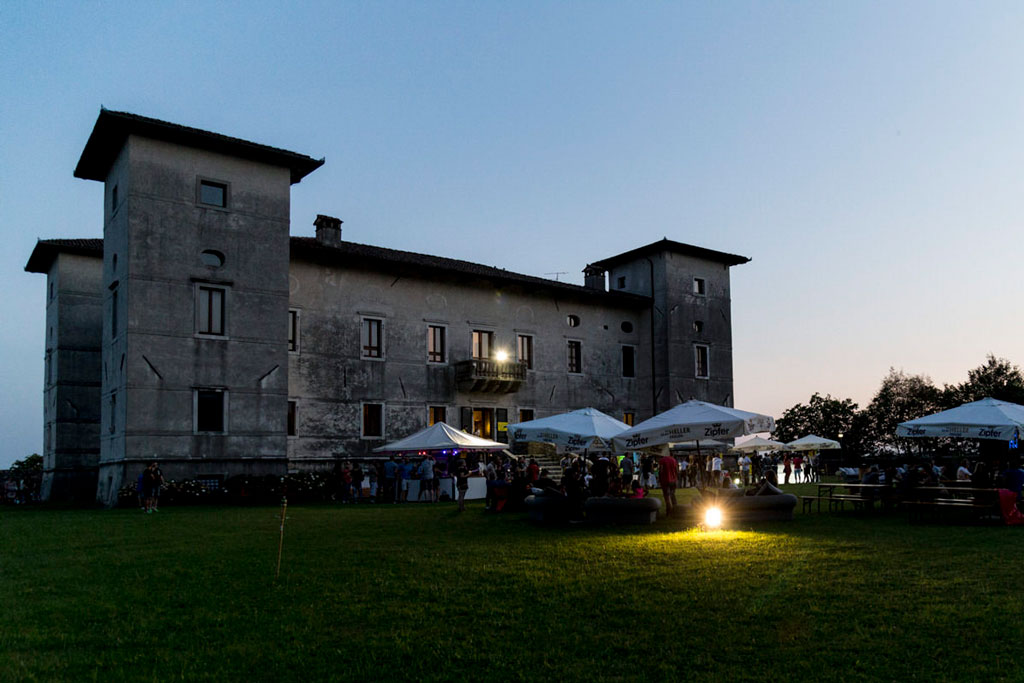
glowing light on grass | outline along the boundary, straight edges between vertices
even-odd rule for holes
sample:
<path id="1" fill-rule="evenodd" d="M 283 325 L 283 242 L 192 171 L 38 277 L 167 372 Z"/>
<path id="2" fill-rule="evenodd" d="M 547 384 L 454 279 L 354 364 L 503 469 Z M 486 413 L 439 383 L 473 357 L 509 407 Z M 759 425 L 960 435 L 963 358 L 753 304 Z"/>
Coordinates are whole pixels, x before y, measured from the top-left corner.
<path id="1" fill-rule="evenodd" d="M 735 486 L 740 486 L 742 481 L 740 478 L 736 478 L 733 482 L 737 485 Z"/>
<path id="2" fill-rule="evenodd" d="M 704 522 L 706 527 L 711 528 L 717 528 L 721 526 L 722 522 L 722 513 L 720 508 L 716 507 L 708 507 L 705 512 Z"/>

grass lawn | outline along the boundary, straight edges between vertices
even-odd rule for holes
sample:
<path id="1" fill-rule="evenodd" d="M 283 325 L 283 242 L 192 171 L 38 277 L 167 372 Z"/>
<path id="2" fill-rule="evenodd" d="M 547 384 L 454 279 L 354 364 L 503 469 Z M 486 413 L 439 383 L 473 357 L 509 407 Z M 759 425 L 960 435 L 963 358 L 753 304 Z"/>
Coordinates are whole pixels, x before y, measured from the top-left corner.
<path id="1" fill-rule="evenodd" d="M 700 532 L 672 519 L 644 528 L 533 528 L 522 515 L 488 515 L 477 502 L 464 514 L 447 504 L 289 507 L 280 581 L 274 580 L 279 510 L 274 508 L 167 508 L 149 516 L 133 510 L 0 509 L 0 680 L 540 680 L 1019 680 L 1024 676 L 1020 606 L 1024 529 L 909 525 L 904 517 L 811 514 L 746 530 Z M 787 488 L 811 493 L 813 484 Z"/>

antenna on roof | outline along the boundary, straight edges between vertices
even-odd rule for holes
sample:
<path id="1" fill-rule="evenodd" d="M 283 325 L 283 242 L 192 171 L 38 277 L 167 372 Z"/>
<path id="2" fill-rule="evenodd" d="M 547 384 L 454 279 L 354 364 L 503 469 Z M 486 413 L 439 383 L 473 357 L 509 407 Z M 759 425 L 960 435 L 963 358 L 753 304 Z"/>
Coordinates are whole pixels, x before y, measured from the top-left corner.
<path id="1" fill-rule="evenodd" d="M 568 271 L 556 271 L 558 272 L 553 272 L 545 273 L 545 275 L 554 275 L 555 277 L 555 281 L 559 281 L 559 277 L 558 276 L 562 274 L 568 274 Z"/>

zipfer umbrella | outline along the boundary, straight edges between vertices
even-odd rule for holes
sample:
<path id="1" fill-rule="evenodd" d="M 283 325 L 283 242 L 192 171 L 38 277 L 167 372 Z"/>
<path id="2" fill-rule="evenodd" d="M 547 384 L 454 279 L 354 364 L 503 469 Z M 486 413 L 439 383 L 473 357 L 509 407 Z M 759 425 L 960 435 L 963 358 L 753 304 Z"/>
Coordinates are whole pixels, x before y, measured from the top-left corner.
<path id="1" fill-rule="evenodd" d="M 533 441 L 548 442 L 567 448 L 577 448 L 594 449 L 610 447 L 613 436 L 631 428 L 627 424 L 590 407 L 562 414 L 509 425 L 508 431 L 513 441 Z"/>
<path id="2" fill-rule="evenodd" d="M 741 452 L 748 451 L 777 450 L 790 450 L 786 444 L 776 441 L 755 436 L 755 437 L 733 447 L 732 450 Z"/>
<path id="3" fill-rule="evenodd" d="M 841 444 L 837 441 L 814 435 L 809 435 L 787 443 L 790 450 L 799 451 L 822 450 L 837 449 L 841 448 Z"/>
<path id="4" fill-rule="evenodd" d="M 771 432 L 774 428 L 774 419 L 768 416 L 700 401 L 691 400 L 655 416 L 614 437 L 614 446 L 620 450 L 636 450 L 673 442 L 719 438 L 728 438 L 762 432 Z"/>
<path id="5" fill-rule="evenodd" d="M 1024 406 L 991 398 L 985 398 L 979 401 L 971 402 L 954 408 L 901 423 L 897 426 L 896 435 L 907 437 L 952 437 L 1009 441 L 1019 438 L 1020 431 L 1024 430 Z"/>

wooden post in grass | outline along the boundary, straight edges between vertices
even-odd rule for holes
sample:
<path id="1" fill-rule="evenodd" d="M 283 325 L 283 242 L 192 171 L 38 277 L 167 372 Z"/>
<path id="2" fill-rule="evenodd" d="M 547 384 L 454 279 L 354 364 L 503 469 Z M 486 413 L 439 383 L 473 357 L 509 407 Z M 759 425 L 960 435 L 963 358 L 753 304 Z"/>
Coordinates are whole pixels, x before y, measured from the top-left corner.
<path id="1" fill-rule="evenodd" d="M 275 581 L 279 578 L 283 546 L 284 528 L 286 516 L 287 501 L 287 497 L 282 497 L 281 509 L 280 526 L 279 544 L 275 577 Z"/>

